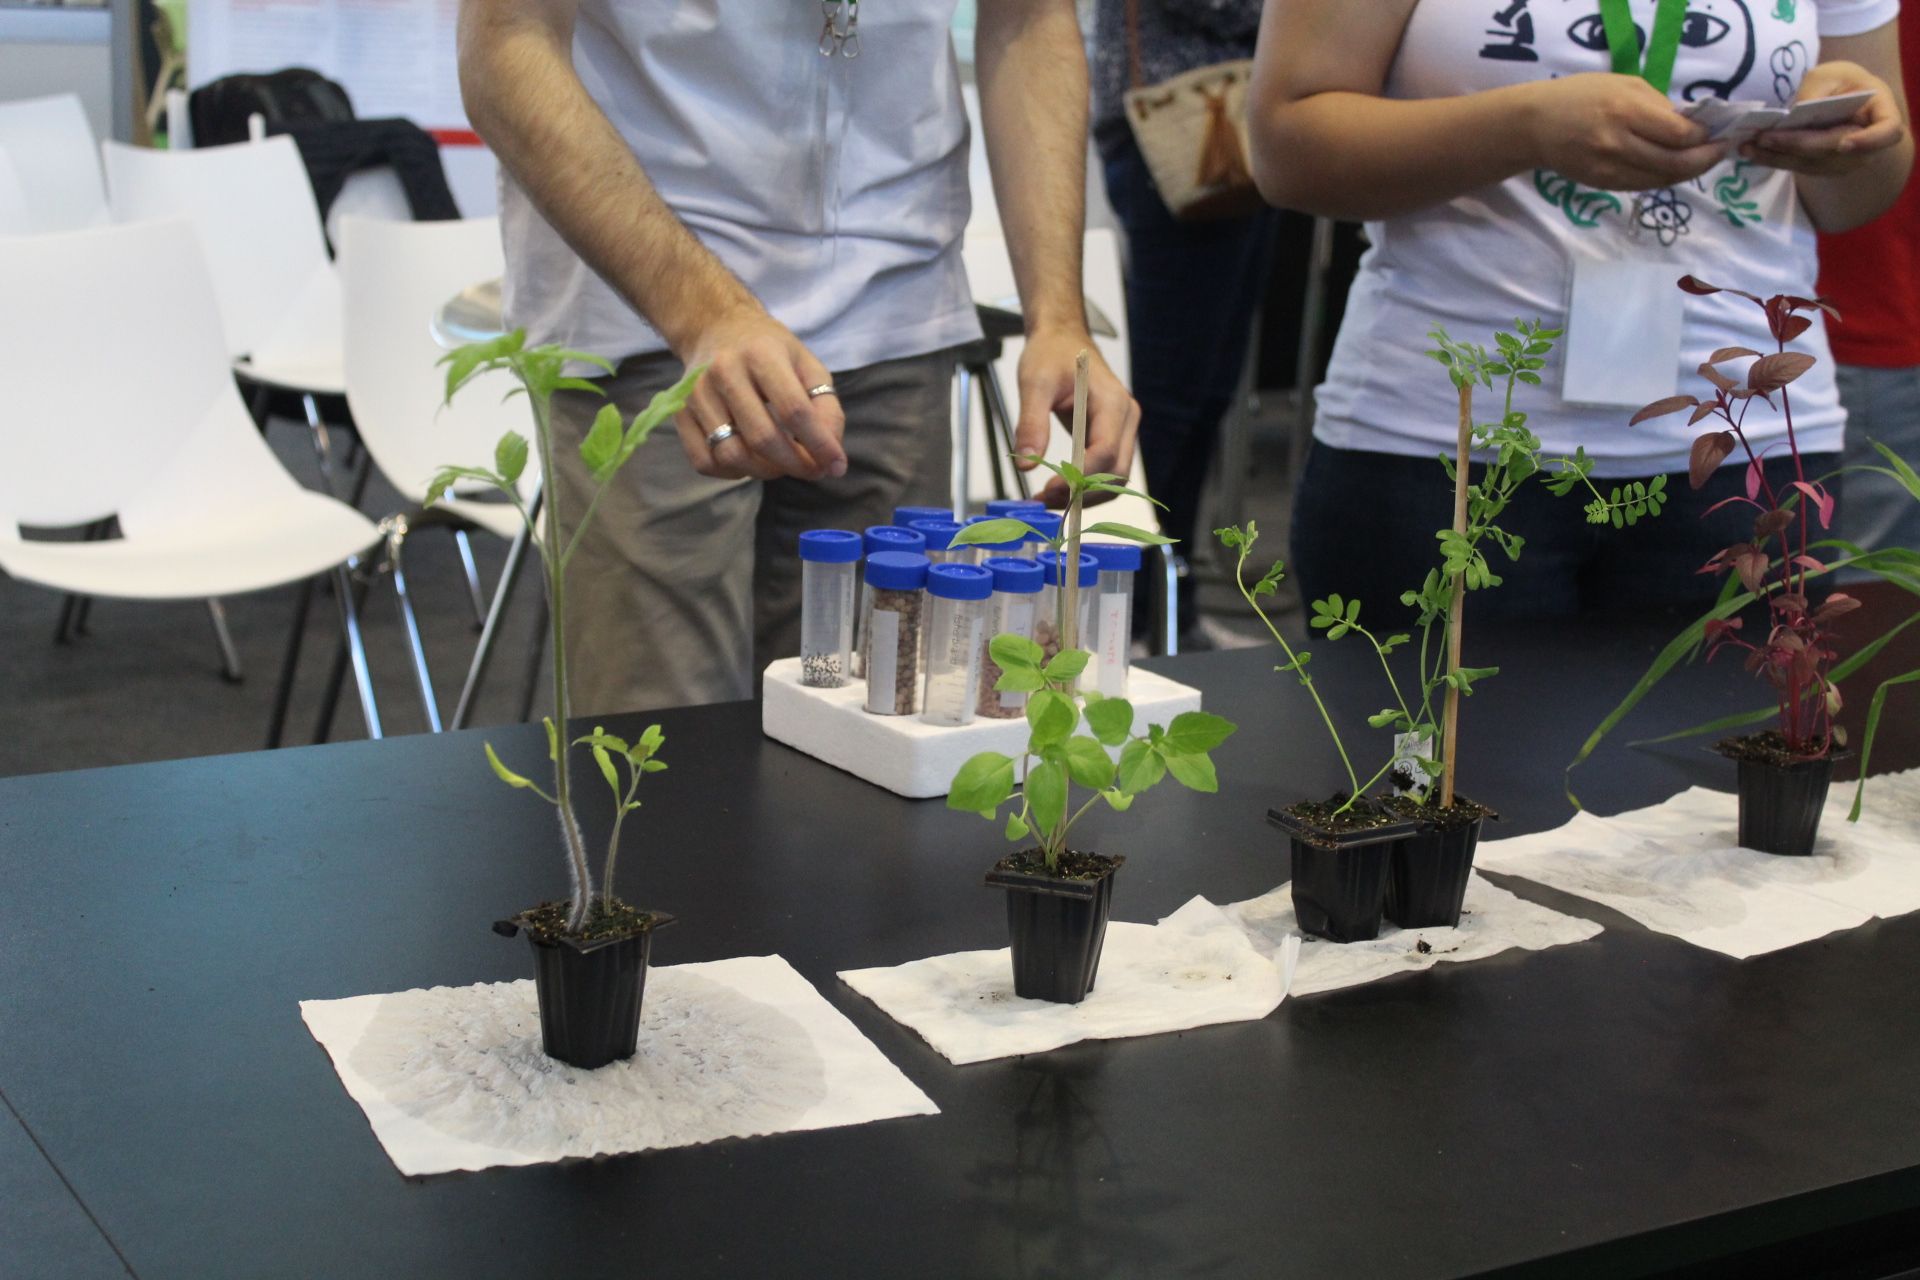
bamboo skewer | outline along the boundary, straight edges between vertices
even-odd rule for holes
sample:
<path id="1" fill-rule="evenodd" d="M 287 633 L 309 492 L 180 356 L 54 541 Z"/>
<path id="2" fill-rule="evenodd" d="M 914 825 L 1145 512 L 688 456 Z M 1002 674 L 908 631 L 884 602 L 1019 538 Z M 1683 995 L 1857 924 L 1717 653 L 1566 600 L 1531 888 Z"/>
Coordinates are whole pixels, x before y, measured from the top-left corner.
<path id="1" fill-rule="evenodd" d="M 1459 387 L 1459 418 L 1456 463 L 1453 529 L 1461 537 L 1467 533 L 1468 477 L 1471 444 L 1473 388 L 1470 380 Z M 1444 708 L 1442 808 L 1453 805 L 1459 701 L 1459 689 L 1450 683 L 1446 692 Z M 1449 611 L 1448 638 L 1448 674 L 1460 670 L 1462 642 L 1461 630 L 1466 583 L 1464 568 L 1454 581 Z"/>
<path id="2" fill-rule="evenodd" d="M 1066 617 L 1062 629 L 1062 651 L 1078 648 L 1080 639 L 1078 632 L 1079 592 L 1078 583 L 1082 520 L 1081 502 L 1073 502 L 1069 514 L 1068 537 L 1063 563 L 1059 566 L 1064 593 Z M 1089 353 L 1083 349 L 1076 355 L 1073 410 L 1071 424 L 1071 464 L 1084 474 L 1088 399 Z"/>

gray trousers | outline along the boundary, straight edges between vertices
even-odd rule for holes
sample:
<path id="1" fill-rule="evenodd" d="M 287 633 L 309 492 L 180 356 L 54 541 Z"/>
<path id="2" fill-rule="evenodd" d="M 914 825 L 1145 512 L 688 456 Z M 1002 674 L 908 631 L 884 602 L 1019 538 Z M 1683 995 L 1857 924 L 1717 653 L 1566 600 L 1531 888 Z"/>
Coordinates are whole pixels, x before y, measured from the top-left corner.
<path id="1" fill-rule="evenodd" d="M 742 699 L 752 696 L 756 674 L 772 659 L 798 654 L 801 595 L 798 534 L 812 528 L 858 529 L 888 522 L 895 505 L 945 505 L 949 495 L 951 386 L 956 354 L 949 350 L 832 374 L 846 418 L 847 475 L 815 482 L 784 478 L 768 482 L 711 479 L 694 472 L 670 423 L 658 429 L 619 473 L 568 567 L 566 627 L 572 711 L 577 717 Z M 567 538 L 592 495 L 592 483 L 577 450 L 603 400 L 583 392 L 562 392 L 552 402 L 557 475 L 551 483 Z M 670 354 L 631 357 L 599 383 L 628 420 L 683 372 Z"/>

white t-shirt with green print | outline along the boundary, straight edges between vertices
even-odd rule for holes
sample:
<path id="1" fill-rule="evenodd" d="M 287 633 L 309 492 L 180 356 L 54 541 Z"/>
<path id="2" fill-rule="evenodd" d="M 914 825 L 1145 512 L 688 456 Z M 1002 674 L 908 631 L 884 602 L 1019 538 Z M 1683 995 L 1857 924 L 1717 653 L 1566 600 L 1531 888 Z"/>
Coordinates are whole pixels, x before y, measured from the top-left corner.
<path id="1" fill-rule="evenodd" d="M 1795 196 L 1792 176 L 1735 157 L 1692 182 L 1638 194 L 1595 191 L 1548 170 L 1526 173 L 1420 212 L 1367 225 L 1371 247 L 1362 262 L 1318 407 L 1315 438 L 1334 447 L 1423 456 L 1453 445 L 1458 405 L 1441 369 L 1421 355 L 1436 323 L 1458 340 L 1483 342 L 1519 317 L 1564 323 L 1574 258 L 1630 255 L 1671 263 L 1674 280 L 1685 274 L 1759 294 L 1813 294 L 1817 273 L 1815 232 Z M 1611 67 L 1598 0 L 1420 0 L 1409 21 L 1384 91 L 1391 98 L 1422 100 Z M 1819 58 L 1821 38 L 1859 35 L 1896 20 L 1900 0 L 1690 0 L 1670 91 L 1679 105 L 1708 96 L 1785 105 L 1793 100 L 1805 71 Z M 1622 476 L 1686 470 L 1693 430 L 1683 414 L 1628 428 L 1629 410 L 1566 404 L 1558 395 L 1561 371 L 1556 359 L 1539 388 L 1521 388 L 1531 425 L 1553 452 L 1584 446 L 1599 474 Z M 1682 392 L 1698 391 L 1696 367 L 1720 346 L 1767 347 L 1764 317 L 1749 302 L 1722 295 L 1686 298 L 1682 349 L 1674 354 Z M 1794 425 L 1803 451 L 1838 450 L 1845 418 L 1836 393 L 1823 320 L 1795 344 L 1822 361 L 1793 387 Z M 1762 405 L 1747 426 L 1757 443 L 1785 438 L 1784 426 Z M 1630 0 L 1644 42 L 1657 0 Z"/>

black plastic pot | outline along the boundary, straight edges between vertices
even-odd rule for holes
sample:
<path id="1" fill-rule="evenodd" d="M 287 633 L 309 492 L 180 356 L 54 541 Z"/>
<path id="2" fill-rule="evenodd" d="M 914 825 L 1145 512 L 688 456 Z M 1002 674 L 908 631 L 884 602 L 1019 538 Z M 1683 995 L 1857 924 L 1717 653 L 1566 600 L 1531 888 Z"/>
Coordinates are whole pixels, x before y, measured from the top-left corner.
<path id="1" fill-rule="evenodd" d="M 1019 997 L 1071 1004 L 1079 1004 L 1094 987 L 1110 913 L 1114 879 L 1124 857 L 1107 858 L 1108 870 L 1096 880 L 1075 880 L 994 868 L 986 874 L 986 885 L 1006 890 L 1015 992 Z"/>
<path id="2" fill-rule="evenodd" d="M 1402 928 L 1457 927 L 1484 819 L 1495 814 L 1485 811 L 1470 823 L 1449 825 L 1423 820 L 1413 834 L 1393 843 L 1385 909 L 1386 918 Z"/>
<path id="3" fill-rule="evenodd" d="M 545 1054 L 580 1069 L 593 1069 L 630 1057 L 635 1053 L 653 932 L 672 923 L 675 917 L 655 912 L 646 928 L 626 935 L 582 944 L 569 939 L 544 939 L 528 928 L 527 935 L 534 952 L 536 989 Z M 496 930 L 508 936 L 524 927 L 522 920 L 497 923 Z"/>
<path id="4" fill-rule="evenodd" d="M 1270 810 L 1269 821 L 1290 835 L 1292 897 L 1297 922 L 1303 933 L 1337 942 L 1368 941 L 1378 936 L 1384 911 L 1394 847 L 1414 833 L 1418 824 L 1408 821 L 1351 832 L 1330 832 L 1281 810 Z"/>
<path id="5" fill-rule="evenodd" d="M 1792 856 L 1806 856 L 1812 854 L 1832 775 L 1834 760 L 1832 754 L 1818 759 L 1803 760 L 1784 765 L 1737 756 L 1738 836 L 1740 846 L 1760 852 Z"/>

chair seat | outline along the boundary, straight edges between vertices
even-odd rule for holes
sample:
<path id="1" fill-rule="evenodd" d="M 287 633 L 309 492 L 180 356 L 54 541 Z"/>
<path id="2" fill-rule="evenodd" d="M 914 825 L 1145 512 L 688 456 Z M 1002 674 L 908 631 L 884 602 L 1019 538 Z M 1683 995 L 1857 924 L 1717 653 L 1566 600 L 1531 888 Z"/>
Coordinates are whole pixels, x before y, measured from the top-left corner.
<path id="1" fill-rule="evenodd" d="M 205 523 L 177 526 L 124 539 L 93 542 L 0 541 L 0 568 L 17 579 L 83 595 L 127 599 L 171 599 L 227 596 L 276 587 L 319 574 L 376 545 L 380 532 L 366 517 L 336 501 L 303 490 L 280 494 L 272 505 L 210 514 Z"/>
<path id="2" fill-rule="evenodd" d="M 297 357 L 277 357 L 257 361 L 249 356 L 234 360 L 235 371 L 244 377 L 272 387 L 302 394 L 340 396 L 345 394 L 345 374 L 339 353 L 316 354 Z"/>
<path id="3" fill-rule="evenodd" d="M 483 502 L 449 496 L 439 504 L 439 508 L 454 516 L 478 526 L 504 539 L 511 540 L 519 534 L 523 527 L 522 520 L 516 508 L 501 502 Z"/>

